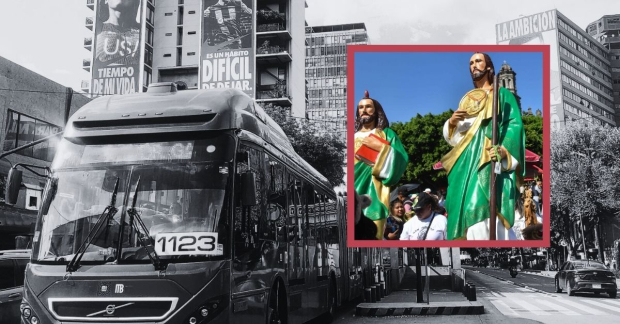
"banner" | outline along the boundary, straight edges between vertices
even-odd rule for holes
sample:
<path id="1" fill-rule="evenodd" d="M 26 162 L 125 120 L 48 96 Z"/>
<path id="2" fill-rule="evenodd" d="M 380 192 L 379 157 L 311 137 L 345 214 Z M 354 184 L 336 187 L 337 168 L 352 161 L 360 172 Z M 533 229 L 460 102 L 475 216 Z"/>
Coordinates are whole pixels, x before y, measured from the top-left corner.
<path id="1" fill-rule="evenodd" d="M 200 88 L 204 89 L 219 88 L 237 88 L 254 98 L 255 94 L 255 80 L 254 76 L 255 62 L 255 55 L 254 32 L 255 13 L 253 0 L 203 0 L 203 12 L 201 56 L 199 77 L 200 81 Z"/>
<path id="2" fill-rule="evenodd" d="M 144 7 L 144 0 L 115 1 L 98 0 L 96 10 L 97 16 L 95 24 L 95 38 L 93 48 L 92 81 L 91 93 L 95 96 L 134 93 L 139 91 L 141 52 L 141 35 Z"/>
<path id="3" fill-rule="evenodd" d="M 562 128 L 564 121 L 564 110 L 562 96 L 562 90 L 559 57 L 559 43 L 557 27 L 557 12 L 554 10 L 544 12 L 502 23 L 496 25 L 496 36 L 497 44 L 504 45 L 519 45 L 546 44 L 550 45 L 550 88 L 551 92 L 550 99 L 550 116 L 551 128 Z"/>

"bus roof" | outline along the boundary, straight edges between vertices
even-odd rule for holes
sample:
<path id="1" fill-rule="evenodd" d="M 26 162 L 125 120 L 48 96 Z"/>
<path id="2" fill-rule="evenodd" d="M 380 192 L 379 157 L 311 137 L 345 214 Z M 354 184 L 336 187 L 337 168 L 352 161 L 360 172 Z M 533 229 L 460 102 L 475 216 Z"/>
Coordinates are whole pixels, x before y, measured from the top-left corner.
<path id="1" fill-rule="evenodd" d="M 149 86 L 148 92 L 125 95 L 102 96 L 81 107 L 70 119 L 63 135 L 68 138 L 90 138 L 94 137 L 179 132 L 190 132 L 212 130 L 245 130 L 258 136 L 270 144 L 311 174 L 326 186 L 332 188 L 327 179 L 296 154 L 288 138 L 279 125 L 251 98 L 241 90 L 224 88 L 220 89 L 178 91 L 173 83 L 157 83 Z"/>

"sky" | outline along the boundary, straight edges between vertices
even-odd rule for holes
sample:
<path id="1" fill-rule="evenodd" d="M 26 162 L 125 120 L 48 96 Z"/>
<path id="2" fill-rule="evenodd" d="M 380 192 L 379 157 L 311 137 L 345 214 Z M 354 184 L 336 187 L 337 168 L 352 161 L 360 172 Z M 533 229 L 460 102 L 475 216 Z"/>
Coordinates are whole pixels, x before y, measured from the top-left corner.
<path id="1" fill-rule="evenodd" d="M 355 53 L 354 87 L 355 103 L 348 105 L 353 108 L 363 96 L 365 89 L 369 91 L 370 97 L 379 101 L 384 109 L 390 122 L 400 121 L 405 122 L 419 114 L 424 115 L 428 113 L 438 114 L 450 109 L 456 110 L 461 99 L 473 86 L 468 68 L 472 52 L 359 52 Z M 530 106 L 534 112 L 538 109 L 542 109 L 542 52 L 489 52 L 497 74 L 505 60 L 517 74 L 516 79 L 517 92 L 521 99 L 521 106 L 524 111 Z"/>
<path id="2" fill-rule="evenodd" d="M 476 0 L 437 0 L 433 1 L 401 0 L 384 1 L 372 0 L 307 0 L 306 21 L 310 26 L 362 22 L 366 24 L 372 44 L 495 44 L 495 24 L 517 18 L 521 15 L 529 15 L 555 8 L 582 27 L 604 15 L 620 13 L 620 0 L 527 0 L 496 2 Z M 82 60 L 91 58 L 92 53 L 83 48 L 83 39 L 93 33 L 84 27 L 85 17 L 95 15 L 86 5 L 86 0 L 0 0 L 0 56 L 11 60 L 63 85 L 79 89 L 81 80 L 90 79 L 89 74 L 82 69 Z"/>

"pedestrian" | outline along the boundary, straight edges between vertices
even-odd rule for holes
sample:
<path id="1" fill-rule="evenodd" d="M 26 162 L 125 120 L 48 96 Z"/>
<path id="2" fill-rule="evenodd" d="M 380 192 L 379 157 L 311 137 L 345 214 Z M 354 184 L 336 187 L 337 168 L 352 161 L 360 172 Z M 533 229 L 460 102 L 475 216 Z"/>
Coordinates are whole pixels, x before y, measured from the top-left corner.
<path id="1" fill-rule="evenodd" d="M 413 208 L 416 216 L 405 223 L 400 239 L 403 240 L 446 240 L 447 217 L 436 212 L 438 207 L 437 200 L 425 192 L 418 194 L 418 199 L 416 204 Z"/>
<path id="2" fill-rule="evenodd" d="M 407 198 L 403 203 L 405 211 L 403 218 L 403 219 L 405 222 L 409 220 L 409 219 L 413 217 L 414 213 L 412 209 L 412 208 L 414 204 L 410 198 Z"/>
<path id="3" fill-rule="evenodd" d="M 385 228 L 384 233 L 384 238 L 387 240 L 399 240 L 405 222 L 403 218 L 405 214 L 405 210 L 404 205 L 399 199 L 396 199 L 391 202 L 390 207 L 390 215 L 387 219 Z"/>

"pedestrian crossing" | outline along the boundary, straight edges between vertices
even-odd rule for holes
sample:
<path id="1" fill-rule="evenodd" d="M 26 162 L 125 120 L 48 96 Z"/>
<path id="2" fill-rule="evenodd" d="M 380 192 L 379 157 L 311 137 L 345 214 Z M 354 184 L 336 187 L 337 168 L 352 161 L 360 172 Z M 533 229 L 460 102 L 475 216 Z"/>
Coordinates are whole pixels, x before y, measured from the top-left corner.
<path id="1" fill-rule="evenodd" d="M 595 298 L 587 296 L 577 297 L 559 296 L 553 297 L 535 293 L 503 293 L 499 294 L 492 291 L 486 293 L 485 298 L 489 300 L 502 314 L 512 317 L 534 317 L 556 315 L 577 316 L 588 315 L 586 316 L 597 315 L 602 316 L 607 315 L 620 316 L 620 300 L 616 299 L 600 298 Z"/>

